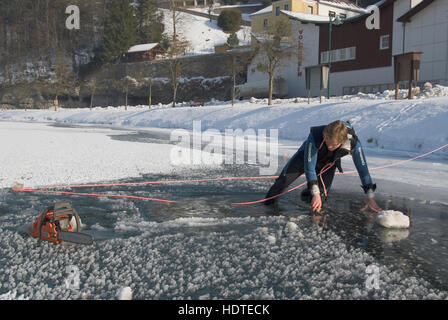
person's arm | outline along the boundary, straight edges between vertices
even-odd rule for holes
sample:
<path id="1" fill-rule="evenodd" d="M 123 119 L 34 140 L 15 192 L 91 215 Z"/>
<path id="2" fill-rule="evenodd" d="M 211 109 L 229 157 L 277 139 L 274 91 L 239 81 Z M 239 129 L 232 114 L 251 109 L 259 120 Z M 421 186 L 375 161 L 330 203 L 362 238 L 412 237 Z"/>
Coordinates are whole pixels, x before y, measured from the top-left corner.
<path id="1" fill-rule="evenodd" d="M 312 195 L 320 194 L 316 172 L 317 154 L 318 149 L 316 147 L 313 135 L 310 133 L 307 139 L 304 144 L 304 169 L 308 186 L 308 190 L 309 189 Z"/>
<path id="2" fill-rule="evenodd" d="M 307 181 L 308 187 L 312 196 L 311 207 L 312 211 L 320 212 L 322 205 L 316 172 L 316 168 L 318 148 L 316 146 L 313 135 L 312 136 L 311 132 L 308 138 L 304 144 L 304 168 Z"/>
<path id="3" fill-rule="evenodd" d="M 362 146 L 359 140 L 358 140 L 354 151 L 352 155 L 353 160 L 362 184 L 362 187 L 368 199 L 366 207 L 362 208 L 365 210 L 367 208 L 377 212 L 381 211 L 381 208 L 379 207 L 374 199 L 374 193 L 376 189 L 376 184 L 373 184 L 368 168 L 366 159 L 363 150 Z"/>

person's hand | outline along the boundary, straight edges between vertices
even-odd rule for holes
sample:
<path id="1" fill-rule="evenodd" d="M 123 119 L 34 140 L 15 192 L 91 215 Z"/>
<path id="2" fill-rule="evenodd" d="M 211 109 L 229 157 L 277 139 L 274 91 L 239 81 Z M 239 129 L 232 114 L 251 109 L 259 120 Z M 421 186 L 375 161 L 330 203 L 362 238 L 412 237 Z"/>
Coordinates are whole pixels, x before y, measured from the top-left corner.
<path id="1" fill-rule="evenodd" d="M 315 194 L 312 199 L 311 204 L 311 208 L 312 212 L 316 212 L 320 213 L 322 206 L 322 202 L 320 194 Z"/>
<path id="2" fill-rule="evenodd" d="M 382 210 L 378 205 L 374 199 L 375 198 L 369 198 L 367 202 L 366 206 L 361 209 L 363 211 L 370 210 L 377 213 L 382 211 Z"/>

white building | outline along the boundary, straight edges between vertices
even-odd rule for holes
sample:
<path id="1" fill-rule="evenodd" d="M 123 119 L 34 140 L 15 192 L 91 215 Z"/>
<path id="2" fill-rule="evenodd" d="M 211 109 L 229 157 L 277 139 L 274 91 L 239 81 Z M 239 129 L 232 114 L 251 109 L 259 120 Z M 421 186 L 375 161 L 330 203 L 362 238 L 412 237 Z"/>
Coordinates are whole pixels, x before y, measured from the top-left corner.
<path id="1" fill-rule="evenodd" d="M 393 50 L 393 55 L 415 51 L 422 52 L 420 70 L 420 81 L 429 81 L 441 84 L 448 85 L 448 0 L 399 0 L 394 3 Z"/>
<path id="2" fill-rule="evenodd" d="M 376 92 L 394 88 L 394 74 L 393 55 L 409 52 L 422 52 L 419 79 L 417 84 L 430 83 L 448 85 L 448 0 L 383 0 L 376 3 L 380 10 L 380 29 L 370 30 L 364 26 L 366 21 L 372 14 L 369 12 L 348 18 L 341 27 L 333 27 L 332 35 L 331 54 L 330 95 L 336 95 Z M 328 38 L 329 30 L 328 17 L 281 10 L 281 14 L 288 16 L 292 24 L 293 41 L 299 45 L 299 56 L 285 62 L 283 67 L 278 70 L 276 78 L 283 79 L 287 89 L 287 97 L 307 96 L 305 88 L 305 67 L 328 63 L 324 58 L 328 56 Z M 267 75 L 254 70 L 253 65 L 248 71 L 248 82 L 267 80 Z M 312 96 L 320 95 L 319 90 L 313 90 Z"/>

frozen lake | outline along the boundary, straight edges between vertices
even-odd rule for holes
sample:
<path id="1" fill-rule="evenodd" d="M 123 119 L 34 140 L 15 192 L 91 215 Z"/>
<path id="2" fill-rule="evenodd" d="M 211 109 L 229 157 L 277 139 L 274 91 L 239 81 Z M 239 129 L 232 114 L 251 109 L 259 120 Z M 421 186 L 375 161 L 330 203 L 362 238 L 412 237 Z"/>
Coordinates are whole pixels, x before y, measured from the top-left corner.
<path id="1" fill-rule="evenodd" d="M 361 192 L 342 192 L 337 183 L 324 211 L 325 224 L 310 216 L 307 205 L 300 202 L 299 191 L 282 196 L 278 211 L 261 205 L 235 206 L 231 203 L 262 199 L 273 180 L 269 180 L 227 181 L 124 186 L 76 189 L 76 192 L 124 194 L 180 201 L 174 204 L 118 199 L 14 192 L 8 188 L 0 189 L 0 297 L 32 299 L 114 299 L 120 288 L 127 286 L 132 288 L 135 299 L 448 299 L 448 209 L 446 205 L 407 198 L 396 194 L 378 196 L 378 203 L 384 208 L 402 211 L 411 216 L 411 228 L 407 230 L 387 230 L 374 224 L 372 215 L 359 210 L 364 204 Z M 54 202 L 70 200 L 82 219 L 86 232 L 96 237 L 93 246 L 56 245 L 36 240 L 18 231 L 26 224 L 33 222 L 39 213 Z M 133 182 L 259 175 L 257 167 L 248 165 L 229 165 L 216 168 L 188 169 L 162 174 L 142 174 L 141 178 L 119 179 L 112 182 Z M 166 134 L 135 134 L 113 134 L 113 140 L 144 147 L 146 143 L 167 143 Z M 368 266 L 378 266 L 378 289 L 366 286 L 369 275 Z M 79 270 L 79 286 L 66 286 L 68 268 Z M 339 181 L 346 181 L 352 189 L 358 187 L 359 181 L 335 177 Z"/>

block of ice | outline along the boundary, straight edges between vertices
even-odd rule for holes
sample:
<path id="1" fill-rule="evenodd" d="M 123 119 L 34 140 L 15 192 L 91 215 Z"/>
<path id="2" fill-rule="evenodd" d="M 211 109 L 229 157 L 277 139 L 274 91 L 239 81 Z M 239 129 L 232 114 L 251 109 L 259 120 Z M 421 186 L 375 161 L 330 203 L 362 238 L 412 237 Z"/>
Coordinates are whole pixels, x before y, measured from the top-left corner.
<path id="1" fill-rule="evenodd" d="M 403 214 L 403 213 L 399 211 L 389 210 L 384 210 L 378 214 L 376 218 L 376 222 L 380 225 L 386 228 L 409 228 L 410 224 L 410 222 L 409 217 Z"/>

